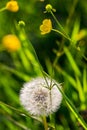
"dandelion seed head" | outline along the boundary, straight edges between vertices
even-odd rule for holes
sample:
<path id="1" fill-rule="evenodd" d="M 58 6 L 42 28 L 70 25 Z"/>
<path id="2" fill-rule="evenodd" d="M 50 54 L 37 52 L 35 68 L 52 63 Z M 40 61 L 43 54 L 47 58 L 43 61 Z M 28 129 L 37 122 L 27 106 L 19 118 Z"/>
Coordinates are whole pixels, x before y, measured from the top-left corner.
<path id="1" fill-rule="evenodd" d="M 24 84 L 24 85 L 20 92 L 20 99 L 21 103 L 28 112 L 33 115 L 39 115 L 37 116 L 44 115 L 46 116 L 54 112 L 56 112 L 60 105 L 61 104 L 62 96 L 56 85 L 54 85 L 51 89 L 51 91 L 49 87 L 51 82 L 50 79 L 47 78 L 46 81 L 47 79 L 47 84 L 44 78 L 36 78 L 29 82 Z M 53 80 L 52 83 L 52 85 L 57 82 Z M 57 83 L 60 88 L 61 86 Z"/>

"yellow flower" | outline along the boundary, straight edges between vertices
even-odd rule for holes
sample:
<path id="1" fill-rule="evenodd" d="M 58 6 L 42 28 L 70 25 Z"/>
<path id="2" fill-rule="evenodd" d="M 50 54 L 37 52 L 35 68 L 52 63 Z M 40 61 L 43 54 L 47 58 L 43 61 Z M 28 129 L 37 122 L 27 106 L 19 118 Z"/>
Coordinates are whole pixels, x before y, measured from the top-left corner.
<path id="1" fill-rule="evenodd" d="M 6 9 L 13 12 L 17 12 L 19 9 L 19 7 L 17 1 L 13 0 L 8 2 L 7 1 L 6 8 Z"/>
<path id="2" fill-rule="evenodd" d="M 6 49 L 8 50 L 6 51 L 12 52 L 17 51 L 20 47 L 21 45 L 19 40 L 16 35 L 10 34 L 5 36 L 4 36 L 2 40 L 3 47 Z"/>
<path id="3" fill-rule="evenodd" d="M 50 19 L 45 19 L 44 21 L 43 19 L 42 25 L 40 27 L 41 34 L 43 35 L 51 32 L 52 28 L 52 23 Z"/>

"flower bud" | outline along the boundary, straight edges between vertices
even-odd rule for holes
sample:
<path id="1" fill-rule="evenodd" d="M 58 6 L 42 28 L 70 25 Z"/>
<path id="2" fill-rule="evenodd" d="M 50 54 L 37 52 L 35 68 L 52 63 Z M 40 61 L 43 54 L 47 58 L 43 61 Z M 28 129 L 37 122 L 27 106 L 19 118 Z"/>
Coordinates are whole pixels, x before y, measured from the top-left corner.
<path id="1" fill-rule="evenodd" d="M 50 12 L 52 9 L 52 5 L 48 4 L 47 4 L 45 8 L 47 12 Z"/>

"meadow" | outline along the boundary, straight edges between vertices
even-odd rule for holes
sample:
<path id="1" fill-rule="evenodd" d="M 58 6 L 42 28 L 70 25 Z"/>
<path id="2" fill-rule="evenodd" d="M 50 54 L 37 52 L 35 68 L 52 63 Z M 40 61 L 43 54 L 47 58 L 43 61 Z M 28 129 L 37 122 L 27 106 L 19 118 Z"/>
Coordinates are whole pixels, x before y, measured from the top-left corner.
<path id="1" fill-rule="evenodd" d="M 0 130 L 87 130 L 87 0 L 24 0 L 0 0 Z"/>

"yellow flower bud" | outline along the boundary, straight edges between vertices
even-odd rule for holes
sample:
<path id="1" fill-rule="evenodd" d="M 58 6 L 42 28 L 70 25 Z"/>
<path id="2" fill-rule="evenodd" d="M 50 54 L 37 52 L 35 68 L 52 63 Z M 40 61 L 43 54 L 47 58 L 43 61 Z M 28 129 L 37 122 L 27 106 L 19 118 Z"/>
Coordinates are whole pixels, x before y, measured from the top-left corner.
<path id="1" fill-rule="evenodd" d="M 48 4 L 47 4 L 45 8 L 47 12 L 50 12 L 52 9 L 52 5 Z"/>
<path id="2" fill-rule="evenodd" d="M 56 12 L 56 9 L 53 8 L 51 4 L 47 4 L 45 8 L 47 10 L 44 12 L 52 12 L 50 11 Z"/>
<path id="3" fill-rule="evenodd" d="M 17 12 L 19 9 L 19 7 L 17 1 L 13 0 L 8 2 L 7 1 L 6 8 L 6 9 L 13 12 Z"/>
<path id="4" fill-rule="evenodd" d="M 41 34 L 43 35 L 51 32 L 52 28 L 52 23 L 50 19 L 45 19 L 44 21 L 43 19 L 42 25 L 40 27 Z"/>
<path id="5" fill-rule="evenodd" d="M 19 21 L 18 24 L 19 27 L 24 27 L 25 26 L 25 22 L 23 21 Z"/>
<path id="6" fill-rule="evenodd" d="M 17 51 L 20 47 L 21 45 L 19 40 L 16 35 L 10 34 L 5 36 L 4 36 L 2 40 L 3 47 L 8 51 L 11 52 Z"/>

